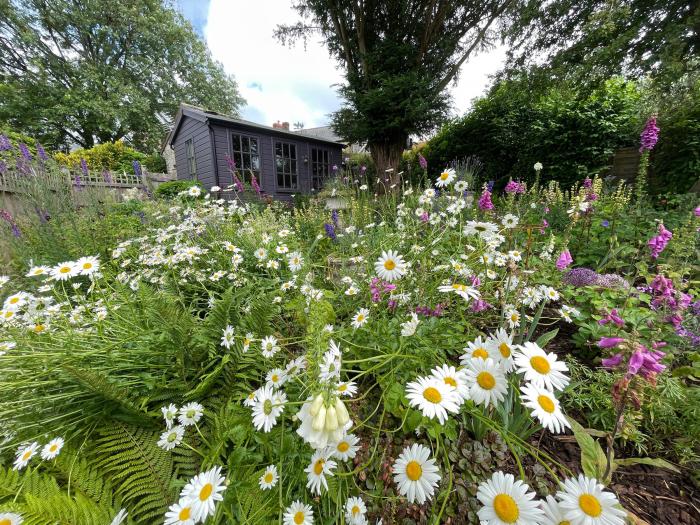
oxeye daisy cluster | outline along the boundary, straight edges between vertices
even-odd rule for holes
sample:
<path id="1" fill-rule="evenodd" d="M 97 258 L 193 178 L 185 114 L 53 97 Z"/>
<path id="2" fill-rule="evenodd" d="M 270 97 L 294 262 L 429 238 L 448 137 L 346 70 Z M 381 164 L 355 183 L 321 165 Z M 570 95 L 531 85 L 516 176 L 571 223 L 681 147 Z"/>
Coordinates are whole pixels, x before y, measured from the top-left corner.
<path id="1" fill-rule="evenodd" d="M 43 447 L 37 442 L 33 442 L 27 445 L 23 445 L 17 449 L 15 459 L 13 466 L 13 470 L 20 470 L 25 468 L 38 453 L 43 460 L 49 461 L 57 457 L 64 445 L 64 440 L 60 437 L 56 437 L 47 442 Z"/>
<path id="2" fill-rule="evenodd" d="M 157 443 L 159 447 L 169 451 L 180 445 L 183 441 L 185 433 L 187 427 L 192 426 L 196 427 L 203 415 L 204 411 L 204 407 L 200 404 L 196 402 L 190 402 L 179 408 L 173 404 L 161 407 L 161 411 L 165 422 L 166 429 L 161 435 Z"/>
<path id="3" fill-rule="evenodd" d="M 227 483 L 222 473 L 222 467 L 216 466 L 209 470 L 196 475 L 182 489 L 178 502 L 171 505 L 165 515 L 164 525 L 192 525 L 205 522 L 209 516 L 213 516 L 216 512 L 217 502 L 223 501 L 223 493 L 227 487 Z"/>

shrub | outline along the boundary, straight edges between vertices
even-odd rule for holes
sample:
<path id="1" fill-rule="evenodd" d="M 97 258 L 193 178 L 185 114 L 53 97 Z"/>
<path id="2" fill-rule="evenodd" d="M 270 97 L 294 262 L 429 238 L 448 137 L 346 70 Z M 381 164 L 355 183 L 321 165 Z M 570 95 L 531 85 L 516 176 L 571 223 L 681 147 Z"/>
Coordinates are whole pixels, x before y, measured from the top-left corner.
<path id="1" fill-rule="evenodd" d="M 155 189 L 155 197 L 166 199 L 171 199 L 177 196 L 180 192 L 188 190 L 191 187 L 196 185 L 202 187 L 201 183 L 199 181 L 191 180 L 176 180 L 162 183 Z"/>
<path id="2" fill-rule="evenodd" d="M 133 164 L 136 160 L 152 172 L 165 172 L 165 161 L 158 153 L 147 155 L 125 145 L 122 140 L 114 142 L 108 142 L 97 145 L 89 149 L 78 149 L 68 153 L 56 153 L 55 157 L 58 162 L 71 168 L 76 169 L 80 167 L 81 159 L 85 160 L 89 169 L 97 171 L 107 170 L 111 171 L 132 173 L 134 169 Z"/>

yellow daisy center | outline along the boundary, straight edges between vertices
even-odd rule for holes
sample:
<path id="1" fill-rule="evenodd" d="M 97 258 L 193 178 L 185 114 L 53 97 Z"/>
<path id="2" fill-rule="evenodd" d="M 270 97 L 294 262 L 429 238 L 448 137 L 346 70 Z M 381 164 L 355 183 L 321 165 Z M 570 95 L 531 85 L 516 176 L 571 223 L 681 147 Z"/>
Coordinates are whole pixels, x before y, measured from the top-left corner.
<path id="1" fill-rule="evenodd" d="M 274 383 L 278 382 L 279 378 L 280 377 L 276 374 L 273 374 L 271 378 Z"/>
<path id="2" fill-rule="evenodd" d="M 506 494 L 498 494 L 494 499 L 493 506 L 496 514 L 500 520 L 506 523 L 515 523 L 519 517 L 519 509 L 514 499 L 510 496 Z"/>
<path id="3" fill-rule="evenodd" d="M 189 507 L 186 507 L 182 508 L 178 515 L 178 519 L 181 521 L 186 521 L 190 519 L 191 513 L 191 508 Z"/>
<path id="4" fill-rule="evenodd" d="M 7 311 L 6 313 L 5 311 L 4 317 L 8 319 L 12 317 L 13 317 L 14 313 L 13 311 Z"/>
<path id="5" fill-rule="evenodd" d="M 356 505 L 352 507 L 351 511 L 352 515 L 356 515 L 360 513 L 360 510 L 358 506 Z"/>
<path id="6" fill-rule="evenodd" d="M 396 268 L 396 264 L 394 260 L 390 259 L 389 259 L 384 262 L 384 268 L 389 271 L 390 271 Z"/>
<path id="7" fill-rule="evenodd" d="M 506 343 L 504 342 L 499 345 L 499 351 L 504 359 L 510 357 L 511 353 L 510 346 Z"/>
<path id="8" fill-rule="evenodd" d="M 64 266 L 60 268 L 59 272 L 63 274 L 68 273 L 71 271 L 70 267 Z"/>
<path id="9" fill-rule="evenodd" d="M 571 525 L 570 522 L 571 521 L 565 520 L 563 521 L 562 521 L 557 525 Z"/>
<path id="10" fill-rule="evenodd" d="M 31 457 L 32 453 L 30 449 L 23 454 L 22 459 L 26 461 L 27 460 Z"/>
<path id="11" fill-rule="evenodd" d="M 357 318 L 357 322 L 361 322 L 364 321 L 365 317 L 363 314 L 358 314 Z"/>
<path id="12" fill-rule="evenodd" d="M 325 462 L 325 460 L 323 459 L 318 459 L 314 465 L 314 472 L 318 477 L 322 474 Z"/>
<path id="13" fill-rule="evenodd" d="M 208 483 L 204 485 L 200 491 L 199 496 L 200 501 L 205 501 L 211 496 L 213 489 L 213 485 L 210 483 Z"/>
<path id="14" fill-rule="evenodd" d="M 436 388 L 432 387 L 427 387 L 423 393 L 423 397 L 428 401 L 435 404 L 442 402 L 442 397 L 440 393 Z"/>
<path id="15" fill-rule="evenodd" d="M 461 284 L 453 284 L 452 287 L 454 290 L 463 291 L 466 287 L 465 285 Z"/>
<path id="16" fill-rule="evenodd" d="M 422 467 L 418 462 L 414 460 L 409 462 L 406 467 L 406 475 L 411 481 L 415 481 L 419 480 L 422 476 Z"/>
<path id="17" fill-rule="evenodd" d="M 87 262 L 83 264 L 83 269 L 87 270 L 92 268 L 92 263 L 88 262 Z"/>
<path id="18" fill-rule="evenodd" d="M 49 451 L 53 453 L 54 452 L 57 450 L 58 446 L 55 444 L 54 444 L 50 446 Z"/>
<path id="19" fill-rule="evenodd" d="M 273 475 L 271 472 L 267 472 L 264 477 L 264 481 L 267 483 L 271 483 L 273 480 Z"/>
<path id="20" fill-rule="evenodd" d="M 294 516 L 294 523 L 298 525 L 301 525 L 305 520 L 305 516 L 304 512 L 300 511 L 298 511 Z"/>
<path id="21" fill-rule="evenodd" d="M 338 390 L 339 392 L 343 392 L 347 390 L 347 386 L 346 384 L 342 384 L 338 386 Z"/>
<path id="22" fill-rule="evenodd" d="M 589 516 L 594 517 L 598 517 L 602 512 L 602 507 L 600 503 L 596 497 L 590 494 L 582 494 L 579 498 L 579 505 L 582 511 Z"/>
<path id="23" fill-rule="evenodd" d="M 0 525 L 12 525 L 12 524 L 9 518 L 5 518 L 7 519 L 0 520 Z"/>
<path id="24" fill-rule="evenodd" d="M 447 180 L 449 177 L 449 173 L 447 172 L 443 172 L 440 176 L 441 180 Z"/>
<path id="25" fill-rule="evenodd" d="M 444 380 L 445 384 L 447 384 L 455 388 L 457 387 L 457 383 L 455 379 L 451 377 L 445 377 Z"/>
<path id="26" fill-rule="evenodd" d="M 349 444 L 345 441 L 341 441 L 337 446 L 337 450 L 342 453 L 346 452 L 349 448 Z"/>
<path id="27" fill-rule="evenodd" d="M 482 347 L 476 348 L 478 349 L 473 350 L 472 355 L 473 358 L 480 358 L 485 360 L 488 358 L 488 354 L 487 350 Z"/>
<path id="28" fill-rule="evenodd" d="M 482 389 L 489 390 L 493 389 L 496 383 L 495 377 L 489 372 L 484 371 L 479 373 L 477 377 L 477 382 Z"/>
<path id="29" fill-rule="evenodd" d="M 543 375 L 549 373 L 551 367 L 548 361 L 545 357 L 539 356 L 535 356 L 530 359 L 530 363 L 534 370 Z"/>
<path id="30" fill-rule="evenodd" d="M 512 315 L 511 313 L 510 320 L 513 322 L 517 322 L 519 319 L 519 314 L 515 313 L 513 313 Z"/>
<path id="31" fill-rule="evenodd" d="M 544 395 L 539 395 L 537 400 L 542 409 L 551 414 L 555 411 L 555 405 L 552 399 Z"/>
<path id="32" fill-rule="evenodd" d="M 19 302 L 19 298 L 17 297 L 12 297 L 9 302 L 11 303 L 9 304 L 15 304 Z"/>

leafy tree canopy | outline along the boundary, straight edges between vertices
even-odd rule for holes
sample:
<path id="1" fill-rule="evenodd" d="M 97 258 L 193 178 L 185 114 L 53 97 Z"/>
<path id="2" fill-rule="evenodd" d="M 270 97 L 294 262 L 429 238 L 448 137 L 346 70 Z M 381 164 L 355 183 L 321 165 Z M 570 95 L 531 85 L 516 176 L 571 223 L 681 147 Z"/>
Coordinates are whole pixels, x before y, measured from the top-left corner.
<path id="1" fill-rule="evenodd" d="M 302 20 L 295 24 L 278 26 L 276 35 L 284 42 L 307 38 L 314 33 L 320 33 L 331 55 L 337 59 L 345 73 L 345 83 L 339 88 L 346 104 L 334 116 L 334 126 L 343 137 L 353 142 L 367 141 L 379 171 L 397 166 L 409 134 L 423 134 L 433 129 L 444 119 L 450 100 L 444 89 L 457 75 L 462 64 L 475 53 L 489 46 L 497 36 L 495 31 L 502 16 L 515 2 L 508 0 L 470 1 L 438 0 L 300 0 L 294 4 Z"/>
<path id="2" fill-rule="evenodd" d="M 94 0 L 87 2 L 76 0 L 0 0 L 0 122 L 36 137 L 47 145 L 56 148 L 76 144 L 89 149 L 95 144 L 123 139 L 142 150 L 157 147 L 180 102 L 194 103 L 220 112 L 235 113 L 242 102 L 235 82 L 211 56 L 206 46 L 196 35 L 191 26 L 166 0 L 134 0 L 126 1 Z"/>
<path id="3" fill-rule="evenodd" d="M 667 86 L 700 70 L 700 3 L 681 0 L 670 0 L 663 2 L 652 0 L 557 0 L 546 2 L 526 0 L 520 9 L 512 11 L 513 17 L 507 39 L 511 45 L 509 67 L 510 71 L 517 71 L 527 65 L 538 64 L 552 67 L 553 71 L 563 77 L 574 78 L 583 83 L 602 81 L 613 75 L 622 74 L 633 79 L 649 75 Z"/>

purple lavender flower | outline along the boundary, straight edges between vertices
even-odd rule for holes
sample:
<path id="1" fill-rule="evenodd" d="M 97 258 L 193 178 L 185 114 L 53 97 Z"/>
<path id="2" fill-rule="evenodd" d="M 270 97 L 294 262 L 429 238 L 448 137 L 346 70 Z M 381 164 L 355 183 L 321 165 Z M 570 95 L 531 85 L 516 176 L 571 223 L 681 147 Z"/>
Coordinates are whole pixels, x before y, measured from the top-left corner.
<path id="1" fill-rule="evenodd" d="M 657 124 L 657 119 L 655 115 L 652 115 L 647 121 L 640 137 L 640 153 L 652 150 L 655 146 L 658 140 L 660 130 Z"/>
<path id="2" fill-rule="evenodd" d="M 426 170 L 428 166 L 428 165 L 427 161 L 423 155 L 419 153 L 418 156 L 418 161 L 421 168 L 421 169 Z"/>
<path id="3" fill-rule="evenodd" d="M 38 143 L 37 144 L 36 146 L 38 158 L 41 160 L 39 161 L 45 162 L 49 159 L 42 145 Z"/>
<path id="4" fill-rule="evenodd" d="M 334 226 L 333 225 L 329 223 L 325 223 L 324 226 L 326 233 L 327 237 L 334 241 L 335 241 L 337 237 Z"/>
<path id="5" fill-rule="evenodd" d="M 12 143 L 11 142 L 7 136 L 3 134 L 0 134 L 0 151 L 8 151 L 13 149 Z"/>
<path id="6" fill-rule="evenodd" d="M 23 158 L 27 161 L 31 161 L 32 160 L 32 156 L 27 146 L 23 143 L 19 143 L 19 149 L 21 153 Z"/>
<path id="7" fill-rule="evenodd" d="M 83 158 L 80 159 L 80 164 L 81 170 L 84 176 L 87 178 L 89 171 L 87 163 L 85 159 Z"/>

